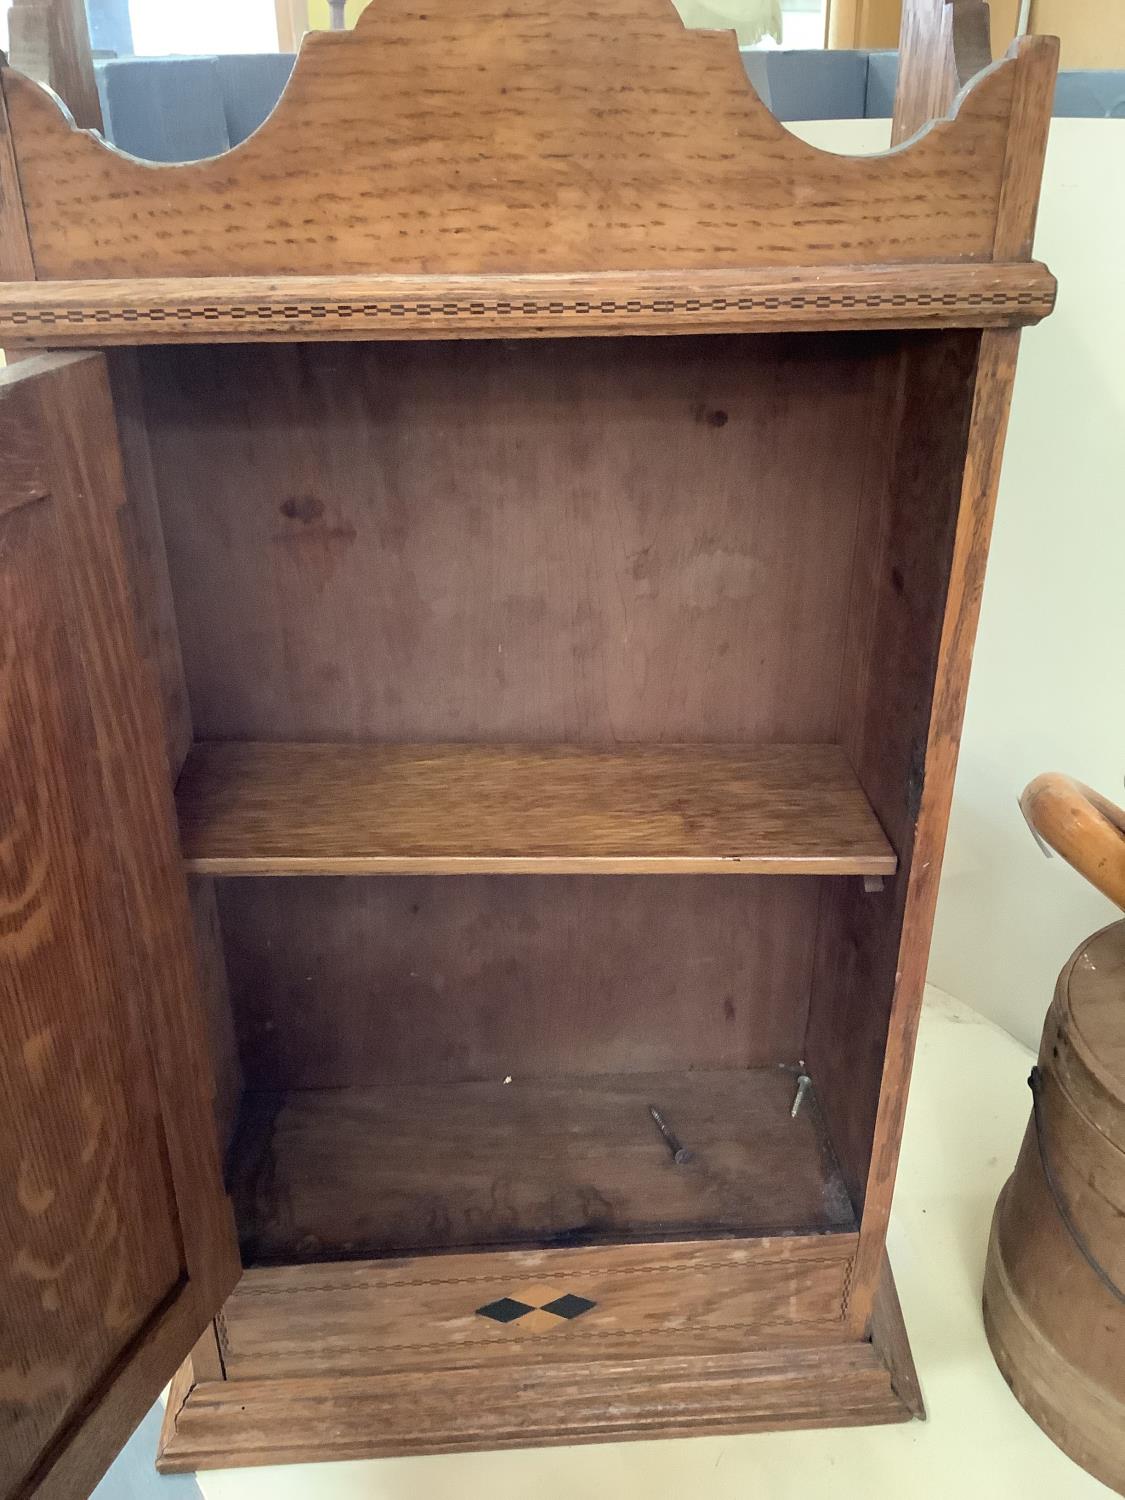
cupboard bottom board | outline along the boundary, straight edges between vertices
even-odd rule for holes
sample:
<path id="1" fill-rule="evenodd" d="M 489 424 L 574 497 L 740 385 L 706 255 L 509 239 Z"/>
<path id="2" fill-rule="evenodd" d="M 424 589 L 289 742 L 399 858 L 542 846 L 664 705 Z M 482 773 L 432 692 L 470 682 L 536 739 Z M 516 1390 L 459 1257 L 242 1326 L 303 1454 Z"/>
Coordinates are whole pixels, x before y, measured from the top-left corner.
<path id="1" fill-rule="evenodd" d="M 350 1368 L 340 1345 L 342 1328 L 322 1344 L 304 1317 L 315 1314 L 318 1299 L 312 1287 L 274 1286 L 272 1295 L 288 1295 L 291 1317 L 277 1322 L 276 1337 L 288 1343 L 292 1369 L 304 1338 L 303 1373 L 197 1380 L 190 1362 L 181 1370 L 170 1395 L 157 1466 L 166 1473 L 208 1468 L 730 1433 L 766 1429 L 888 1423 L 924 1414 L 890 1271 L 885 1265 L 871 1333 L 866 1339 L 848 1332 L 846 1320 L 791 1328 L 771 1343 L 760 1329 L 727 1346 L 715 1328 L 664 1327 L 663 1336 L 611 1338 L 594 1354 L 582 1318 L 559 1320 L 556 1330 L 530 1329 L 499 1358 L 474 1358 L 463 1347 L 442 1358 L 418 1348 L 412 1366 L 383 1368 L 370 1359 L 365 1374 Z M 235 1313 L 239 1301 L 272 1291 L 242 1284 L 231 1299 L 219 1343 L 232 1352 L 243 1346 L 250 1331 Z M 797 1241 L 793 1259 L 805 1279 L 815 1264 L 815 1241 Z M 292 1268 L 292 1277 L 323 1273 L 323 1268 Z M 776 1254 L 780 1243 L 759 1242 L 761 1254 Z M 242 1347 L 244 1368 L 258 1364 L 251 1350 Z M 662 1247 L 690 1254 L 714 1247 Z M 551 1291 L 559 1269 L 546 1267 Z M 753 1285 L 754 1267 L 744 1266 L 745 1279 Z"/>
<path id="2" fill-rule="evenodd" d="M 244 1102 L 230 1173 L 245 1264 L 270 1265 L 515 1245 L 564 1246 L 786 1233 L 807 1234 L 854 1231 L 855 1219 L 812 1089 L 793 1118 L 796 1070 L 780 1067 L 487 1082 L 248 1093 Z M 677 1165 L 648 1110 L 654 1104 L 693 1156 Z"/>

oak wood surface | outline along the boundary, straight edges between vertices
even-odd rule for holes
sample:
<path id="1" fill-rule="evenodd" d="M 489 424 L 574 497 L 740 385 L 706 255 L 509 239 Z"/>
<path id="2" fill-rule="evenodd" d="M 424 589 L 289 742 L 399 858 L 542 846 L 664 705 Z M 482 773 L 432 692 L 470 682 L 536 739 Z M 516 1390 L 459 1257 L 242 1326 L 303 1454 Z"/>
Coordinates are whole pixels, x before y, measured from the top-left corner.
<path id="1" fill-rule="evenodd" d="M 593 11 L 581 0 L 550 6 L 528 0 L 495 9 L 488 0 L 442 0 L 420 13 L 406 0 L 383 0 L 365 10 L 353 32 L 309 34 L 278 106 L 262 128 L 231 152 L 208 161 L 168 166 L 136 162 L 70 126 L 48 94 L 17 74 L 7 80 L 8 104 L 38 278 L 237 275 L 628 270 L 991 260 L 1013 92 L 1035 39 L 977 79 L 952 120 L 940 122 L 904 151 L 853 159 L 818 151 L 795 138 L 771 115 L 748 84 L 733 35 L 684 31 L 671 5 L 651 0 L 613 0 Z"/>
<path id="2" fill-rule="evenodd" d="M 42 494 L 0 515 L 4 593 L 4 792 L 9 811 L 8 912 L 0 937 L 4 991 L 3 1141 L 11 1157 L 3 1172 L 15 1189 L 5 1204 L 3 1265 L 15 1336 L 4 1347 L 3 1491 L 62 1499 L 88 1492 L 237 1278 L 236 1250 L 202 1092 L 207 1077 L 194 1046 L 198 1016 L 190 938 L 176 922 L 176 901 L 185 899 L 154 688 L 146 679 L 134 636 L 117 522 L 124 491 L 104 365 L 96 356 L 32 358 L 0 374 L 0 403 L 38 435 Z"/>
<path id="3" fill-rule="evenodd" d="M 903 602 L 922 603 L 924 623 L 906 676 L 883 661 L 882 681 L 892 684 L 898 700 L 894 713 L 870 717 L 875 698 L 867 692 L 848 709 L 851 727 L 843 735 L 857 773 L 900 858 L 899 874 L 885 896 L 891 910 L 851 908 L 846 892 L 827 893 L 820 952 L 836 970 L 815 983 L 810 1008 L 809 1057 L 819 1069 L 825 1108 L 852 1193 L 863 1195 L 863 1229 L 848 1315 L 862 1328 L 875 1297 L 895 1175 L 974 642 L 1018 347 L 1018 332 L 983 332 L 973 378 L 939 384 L 928 396 L 938 412 L 948 406 L 948 423 L 919 448 L 927 467 L 912 479 L 909 455 L 897 481 L 918 494 L 920 515 L 956 517 L 944 587 L 941 568 L 913 601 L 903 588 Z M 997 257 L 1029 253 L 1049 122 L 1057 43 L 1048 37 L 1021 43 L 1024 61 L 1008 127 L 1007 164 L 994 241 Z M 891 607 L 908 572 L 891 553 L 872 593 L 872 621 Z M 869 1128 L 871 1090 L 839 1070 L 844 1042 L 860 1054 L 864 1077 L 880 1076 L 877 1113 Z M 915 0 L 903 29 L 906 46 L 911 16 L 929 26 L 938 16 L 935 2 Z M 931 483 L 934 476 L 960 477 L 960 498 L 950 506 L 948 490 Z M 932 678 L 924 685 L 938 609 L 943 610 Z M 864 647 L 855 658 L 867 670 L 881 658 L 877 635 L 874 655 Z M 882 1004 L 871 1005 L 871 996 L 892 996 L 884 1030 Z M 965 428 L 965 395 L 971 387 L 972 403 Z M 910 68 L 903 77 L 910 93 Z"/>
<path id="4" fill-rule="evenodd" d="M 1015 87 L 1008 133 L 1008 145 L 994 240 L 994 257 L 1001 261 L 1011 258 L 1019 260 L 1031 255 L 1058 65 L 1059 43 L 1056 37 L 1035 37 L 1033 47 L 1026 53 L 1026 65 Z"/>
<path id="5" fill-rule="evenodd" d="M 4 623 L 0 679 L 0 762 L 3 766 L 4 896 L 0 943 L 3 1046 L 0 1050 L 0 1173 L 6 1186 L 0 1213 L 0 1298 L 5 1326 L 0 1364 L 0 1493 L 14 1495 L 79 1414 L 82 1404 L 180 1280 L 181 1260 L 160 1135 L 150 1128 L 157 1107 L 120 920 L 111 898 L 115 877 L 98 766 L 87 755 L 92 731 L 83 682 L 81 648 L 67 604 L 66 539 L 59 536 L 57 504 L 46 498 L 0 515 L 0 610 Z M 19 386 L 0 385 L 0 412 L 19 418 L 41 446 L 46 439 L 33 406 Z"/>
<path id="6" fill-rule="evenodd" d="M 245 1077 L 248 1087 L 273 1090 L 557 1076 L 589 1071 L 656 1072 L 682 1067 L 735 1068 L 795 1059 L 803 1054 L 819 882 L 801 877 L 646 877 L 393 876 L 215 880 Z"/>
<path id="7" fill-rule="evenodd" d="M 14 282 L 32 280 L 35 274 L 26 215 L 24 211 L 15 154 L 8 121 L 5 89 L 8 75 L 0 66 L 0 280 Z"/>
<path id="8" fill-rule="evenodd" d="M 213 875 L 554 873 L 889 874 L 896 859 L 854 778 L 843 751 L 835 746 L 615 746 L 277 744 L 227 741 L 196 744 L 176 788 L 181 838 L 187 869 Z"/>
<path id="9" fill-rule="evenodd" d="M 793 1119 L 796 1068 L 763 1069 L 477 1083 L 247 1094 L 232 1157 L 232 1187 L 245 1263 L 282 1263 L 510 1245 L 558 1245 L 855 1229 L 852 1212 L 811 1092 Z M 677 1164 L 648 1112 L 651 1103 L 694 1154 L 690 1163 Z"/>
<path id="10" fill-rule="evenodd" d="M 125 482 L 126 500 L 119 517 L 139 647 L 148 670 L 159 686 L 165 729 L 165 742 L 169 777 L 174 783 L 192 742 L 192 728 L 183 665 L 159 510 L 151 449 L 145 421 L 138 356 L 130 350 L 114 350 L 107 358 Z"/>
<path id="11" fill-rule="evenodd" d="M 196 739 L 548 742 L 828 742 L 834 738 L 857 515 L 864 495 L 878 481 L 894 416 L 882 372 L 908 357 L 923 374 L 945 334 L 919 332 L 738 338 L 503 341 L 150 349 L 142 352 L 146 414 Z"/>
<path id="12" fill-rule="evenodd" d="M 946 115 L 962 87 L 992 62 L 988 5 L 982 0 L 902 0 L 899 45 L 900 55 L 892 122 L 892 144 L 898 145 L 912 137 L 932 120 Z"/>
<path id="13" fill-rule="evenodd" d="M 593 1361 L 682 1353 L 686 1335 L 694 1352 L 731 1353 L 768 1345 L 829 1343 L 847 1337 L 840 1311 L 856 1236 L 839 1232 L 825 1235 L 520 1251 L 491 1251 L 315 1266 L 252 1268 L 245 1273 L 223 1311 L 224 1369 L 229 1380 L 339 1377 L 412 1370 L 534 1365 L 582 1359 Z M 562 1295 L 580 1296 L 594 1305 L 571 1320 L 529 1313 L 510 1323 L 499 1323 L 475 1311 L 509 1294 L 536 1309 Z"/>
<path id="14" fill-rule="evenodd" d="M 0 339 L 13 346 L 102 347 L 113 345 L 359 339 L 570 336 L 918 327 L 1011 326 L 1037 322 L 1054 307 L 1055 281 L 1045 266 L 1023 262 L 741 269 L 722 271 L 652 271 L 522 275 L 210 277 L 32 282 L 0 286 Z"/>
<path id="15" fill-rule="evenodd" d="M 908 1420 L 912 1413 L 895 1392 L 879 1346 L 867 1341 L 785 1346 L 720 1354 L 695 1354 L 689 1334 L 677 1355 L 551 1363 L 485 1372 L 457 1369 L 356 1377 L 229 1381 L 197 1385 L 186 1400 L 159 1456 L 158 1467 L 166 1473 L 202 1468 L 618 1440 L 633 1438 L 669 1438 L 770 1429 L 872 1424 Z"/>
<path id="16" fill-rule="evenodd" d="M 879 1282 L 872 1305 L 871 1334 L 872 1342 L 880 1351 L 890 1374 L 892 1387 L 914 1417 L 925 1419 L 926 1413 L 922 1390 L 907 1336 L 896 1286 L 888 1258 L 884 1256 Z"/>
<path id="17" fill-rule="evenodd" d="M 212 1103 L 220 1152 L 224 1157 L 233 1137 L 243 1085 L 226 962 L 213 881 L 204 877 L 192 877 L 188 883 L 193 936 L 199 967 L 200 995 L 207 1040 L 207 1056 L 210 1066 L 208 1095 Z"/>
<path id="18" fill-rule="evenodd" d="M 433 1137 L 439 1101 L 514 1089 L 562 1114 L 609 1054 L 626 1056 L 616 1096 L 637 1102 L 636 1062 L 673 1049 L 707 1122 L 701 1058 L 810 1059 L 819 1095 L 794 1122 L 780 1098 L 704 1127 L 706 1154 L 743 1153 L 718 1174 L 720 1208 L 794 1221 L 798 1197 L 842 1223 L 848 1258 L 840 1320 L 822 1343 L 698 1354 L 653 1330 L 658 1357 L 498 1363 L 485 1382 L 475 1367 L 242 1381 L 182 1380 L 162 1463 L 265 1461 L 900 1417 L 915 1403 L 893 1301 L 879 1287 L 893 1179 L 1018 325 L 1045 312 L 1053 289 L 1039 268 L 1009 271 L 1029 253 L 1053 53 L 1031 40 L 979 77 L 952 118 L 880 159 L 838 159 L 794 141 L 748 89 L 732 39 L 683 33 L 669 6 L 618 0 L 592 18 L 576 0 L 490 11 L 486 0 L 446 0 L 433 15 L 382 0 L 353 35 L 312 39 L 272 120 L 240 149 L 208 163 L 149 168 L 72 129 L 42 90 L 4 69 L 12 149 L 0 162 L 2 227 L 28 230 L 0 271 L 49 279 L 122 278 L 130 287 L 40 305 L 25 284 L 14 308 L 57 336 L 161 337 L 197 326 L 352 330 L 361 290 L 336 278 L 482 278 L 453 292 L 453 332 L 523 332 L 683 328 L 679 314 L 777 329 L 824 319 L 964 322 L 985 330 L 658 340 L 397 343 L 144 352 L 145 413 L 195 734 L 202 739 L 506 743 L 840 743 L 901 864 L 884 892 L 784 878 L 681 882 L 713 898 L 683 955 L 658 881 L 490 878 L 225 882 L 219 898 L 245 1064 L 276 1019 L 289 1034 L 262 1069 L 299 1074 L 301 1038 L 335 1030 L 309 1069 L 398 1075 L 396 1088 L 283 1094 L 262 1157 L 287 1170 L 276 1142 L 308 1113 L 298 1194 L 277 1207 L 284 1230 L 313 1202 L 312 1253 L 381 1230 L 325 1220 L 366 1203 L 374 1123 L 401 1130 L 417 1165 L 392 1154 L 393 1240 L 562 1229 L 598 1230 L 588 1193 L 553 1219 L 558 1140 L 520 1116 L 537 1168 L 500 1162 L 524 1197 L 496 1208 L 496 1154 L 480 1109 L 450 1111 L 450 1135 Z M 93 642 L 89 696 L 118 910 L 134 913 L 125 956 L 133 974 L 157 973 L 155 1059 L 174 1184 L 189 1274 L 168 1290 L 99 1411 L 118 1426 L 174 1346 L 182 1353 L 234 1276 L 228 1218 L 215 1184 L 208 1070 L 194 969 L 157 697 L 130 646 L 131 679 L 113 671 L 128 609 L 120 557 L 75 511 L 70 604 Z M 512 924 L 539 960 L 609 938 L 608 958 L 648 953 L 648 966 L 568 992 L 571 970 L 529 1000 Z M 607 1195 L 622 1221 L 651 1234 L 661 1197 L 634 1167 Z M 75 1494 L 109 1453 L 105 1434 L 65 1450 L 43 1493 Z M 84 450 L 66 462 L 68 493 L 122 492 L 116 459 Z M 431 336 L 433 282 L 394 288 L 412 338 Z M 548 275 L 563 312 L 500 308 L 532 275 Z M 443 998 L 421 1017 L 386 980 L 404 971 Z M 464 1035 L 456 1013 L 472 971 L 504 975 L 491 1011 L 479 980 Z M 26 525 L 44 502 L 25 463 L 22 492 L 0 523 Z M 743 1295 L 784 1299 L 784 1275 L 761 1264 Z M 752 931 L 722 935 L 703 969 L 705 940 L 744 903 Z M 112 428 L 104 398 L 77 391 L 80 423 Z M 55 403 L 47 414 L 63 449 L 76 447 L 73 413 Z M 674 979 L 646 1011 L 643 980 L 672 960 Z M 510 1031 L 528 1079 L 498 1083 Z M 806 1266 L 788 1307 L 814 1305 L 820 1284 Z M 655 1230 L 680 1217 L 697 1233 L 700 1203 L 679 1202 Z M 906 63 L 912 98 L 947 97 Z M 195 281 L 144 300 L 136 279 Z M 711 273 L 749 278 L 732 297 L 705 284 Z M 322 284 L 287 299 L 286 276 L 327 276 Z M 456 914 L 465 943 L 419 919 Z M 924 286 L 877 269 L 927 266 Z M 543 1083 L 573 1056 L 578 1083 Z M 483 1147 L 479 1176 L 464 1178 L 465 1152 Z M 630 1164 L 602 1149 L 609 1181 Z M 330 1190 L 345 1167 L 363 1191 Z M 439 1084 L 482 1068 L 490 1083 Z M 827 1153 L 819 1097 L 842 1162 Z M 197 280 L 225 280 L 222 305 Z M 567 1140 L 590 1143 L 586 1114 Z"/>
<path id="19" fill-rule="evenodd" d="M 915 854 L 914 833 L 925 772 L 924 753 L 964 459 L 979 340 L 969 334 L 948 336 L 916 362 L 885 370 L 889 437 L 883 461 L 866 490 L 858 527 L 836 732 L 899 857 L 899 874 L 879 894 L 823 889 L 805 1054 L 816 1074 L 846 1179 L 858 1209 L 866 1189 L 890 1011 L 903 942 L 906 889 Z"/>
<path id="20" fill-rule="evenodd" d="M 923 781 L 903 918 L 903 932 L 888 1028 L 885 1059 L 863 1215 L 865 1229 L 857 1262 L 857 1285 L 873 1282 L 876 1247 L 884 1240 L 896 1169 L 923 990 L 987 558 L 994 516 L 1019 338 L 1018 333 L 982 333 L 969 423 L 963 476 L 954 533 L 925 749 Z"/>

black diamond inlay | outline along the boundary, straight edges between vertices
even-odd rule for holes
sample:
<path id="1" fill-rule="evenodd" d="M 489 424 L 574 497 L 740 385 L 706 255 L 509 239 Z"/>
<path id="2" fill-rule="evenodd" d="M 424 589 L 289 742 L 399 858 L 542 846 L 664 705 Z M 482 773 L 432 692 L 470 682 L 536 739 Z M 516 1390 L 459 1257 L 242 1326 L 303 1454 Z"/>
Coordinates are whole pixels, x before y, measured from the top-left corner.
<path id="1" fill-rule="evenodd" d="M 477 1314 L 489 1318 L 502 1324 L 510 1323 L 532 1310 L 531 1305 L 509 1297 L 505 1297 L 476 1309 Z M 573 1316 L 577 1314 L 569 1313 L 563 1316 Z M 559 1299 L 577 1301 L 582 1299 Z"/>
<path id="2" fill-rule="evenodd" d="M 594 1301 L 571 1294 L 565 1294 L 544 1305 L 542 1310 L 568 1320 L 576 1318 L 597 1305 Z"/>

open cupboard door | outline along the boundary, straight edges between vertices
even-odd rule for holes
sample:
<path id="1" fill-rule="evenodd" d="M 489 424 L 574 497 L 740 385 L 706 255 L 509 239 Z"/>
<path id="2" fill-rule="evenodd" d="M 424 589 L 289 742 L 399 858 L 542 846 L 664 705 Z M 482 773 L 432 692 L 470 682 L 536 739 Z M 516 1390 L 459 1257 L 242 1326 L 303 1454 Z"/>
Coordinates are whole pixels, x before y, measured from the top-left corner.
<path id="1" fill-rule="evenodd" d="M 104 362 L 99 355 L 46 355 L 0 373 L 0 993 L 0 1496 L 77 1499 L 89 1492 L 234 1285 L 240 1270 L 229 1205 L 224 1191 L 210 1105 L 214 1085 L 206 1056 L 185 880 L 182 872 L 158 700 L 139 651 L 116 513 L 124 501 L 122 472 Z"/>

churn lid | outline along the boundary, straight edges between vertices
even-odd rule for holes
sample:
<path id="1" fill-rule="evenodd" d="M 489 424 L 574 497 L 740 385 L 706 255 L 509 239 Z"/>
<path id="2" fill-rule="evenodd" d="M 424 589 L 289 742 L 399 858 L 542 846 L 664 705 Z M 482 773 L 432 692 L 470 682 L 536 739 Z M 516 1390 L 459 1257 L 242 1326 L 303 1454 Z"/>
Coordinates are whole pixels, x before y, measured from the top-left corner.
<path id="1" fill-rule="evenodd" d="M 1077 951 L 1060 975 L 1054 1006 L 1057 1033 L 1049 1064 L 1084 1115 L 1121 1150 L 1125 1152 L 1125 920 L 1116 922 L 1091 937 Z"/>
<path id="2" fill-rule="evenodd" d="M 1052 1070 L 1082 1111 L 1121 1151 L 1125 1151 L 1125 921 L 1117 922 L 1093 935 L 1077 951 L 1061 973 L 1045 1037 L 1041 1065 Z M 1056 772 L 1032 780 L 1021 797 L 1021 807 L 1034 833 L 1119 906 L 1125 909 L 1125 811 L 1084 785 Z"/>

